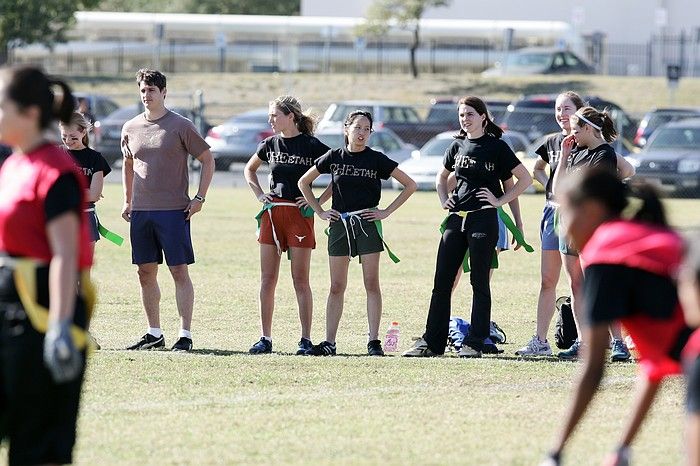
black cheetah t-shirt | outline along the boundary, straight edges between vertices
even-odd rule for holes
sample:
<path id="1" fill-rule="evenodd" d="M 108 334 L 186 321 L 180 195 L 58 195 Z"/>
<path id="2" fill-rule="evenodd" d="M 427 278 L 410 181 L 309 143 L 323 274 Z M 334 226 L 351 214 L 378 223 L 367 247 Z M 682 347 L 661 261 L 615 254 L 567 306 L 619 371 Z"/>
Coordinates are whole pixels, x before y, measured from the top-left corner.
<path id="1" fill-rule="evenodd" d="M 480 200 L 477 195 L 482 188 L 488 188 L 497 198 L 503 195 L 501 180 L 506 180 L 512 176 L 512 170 L 521 163 L 517 157 L 506 143 L 502 140 L 488 135 L 475 139 L 456 139 L 446 150 L 443 160 L 443 165 L 447 170 L 455 172 L 457 184 L 453 197 L 456 206 L 450 211 L 474 211 L 490 205 L 488 202 Z"/>
<path id="2" fill-rule="evenodd" d="M 593 149 L 580 150 L 570 156 L 567 166 L 567 173 L 574 173 L 585 168 L 597 168 L 605 170 L 609 170 L 612 174 L 617 174 L 617 159 L 615 151 L 609 144 L 605 143 Z"/>
<path id="3" fill-rule="evenodd" d="M 321 155 L 327 152 L 330 148 L 314 137 L 303 133 L 294 137 L 286 138 L 279 135 L 274 135 L 262 141 L 257 148 L 256 154 L 258 158 L 268 163 L 271 171 L 270 184 L 270 192 L 277 197 L 293 201 L 302 196 L 297 184 L 299 180 Z"/>
<path id="4" fill-rule="evenodd" d="M 87 147 L 80 150 L 71 150 L 69 151 L 77 162 L 87 182 L 87 186 L 89 187 L 91 183 L 93 174 L 101 171 L 105 177 L 111 172 L 111 168 L 108 163 L 100 153 L 90 148 Z"/>
<path id="5" fill-rule="evenodd" d="M 338 148 L 329 151 L 316 161 L 316 166 L 320 173 L 330 173 L 332 177 L 332 208 L 342 213 L 355 211 L 375 207 L 379 204 L 381 194 L 381 180 L 389 178 L 398 164 L 384 154 L 369 148 L 359 152 L 350 152 L 345 148 Z"/>
<path id="6" fill-rule="evenodd" d="M 565 136 L 563 133 L 559 132 L 548 137 L 545 141 L 535 152 L 540 158 L 549 164 L 550 169 L 549 176 L 545 189 L 546 199 L 552 201 L 554 197 L 552 191 L 552 181 L 558 165 L 561 154 L 561 148 L 562 142 Z M 575 144 L 572 149 L 572 157 L 576 157 L 577 152 L 580 150 Z"/>

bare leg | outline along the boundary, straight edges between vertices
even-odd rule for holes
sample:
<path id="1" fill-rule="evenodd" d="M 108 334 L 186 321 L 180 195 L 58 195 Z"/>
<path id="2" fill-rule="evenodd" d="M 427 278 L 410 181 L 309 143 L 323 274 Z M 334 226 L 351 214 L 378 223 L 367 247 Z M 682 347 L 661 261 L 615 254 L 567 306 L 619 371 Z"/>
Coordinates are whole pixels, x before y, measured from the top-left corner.
<path id="1" fill-rule="evenodd" d="M 158 264 L 156 263 L 138 264 L 138 274 L 141 290 L 141 296 L 149 327 L 156 328 L 160 328 L 159 311 L 159 304 L 161 295 L 157 280 Z"/>
<path id="2" fill-rule="evenodd" d="M 362 266 L 364 285 L 366 291 L 367 301 L 367 309 L 369 333 L 369 340 L 379 340 L 379 329 L 382 312 L 382 297 L 379 279 L 379 265 L 380 253 L 373 253 L 362 256 Z"/>
<path id="3" fill-rule="evenodd" d="M 183 265 L 171 266 L 169 268 L 175 284 L 176 298 L 176 302 L 181 321 L 181 328 L 185 330 L 191 330 L 191 325 L 193 312 L 194 298 L 194 292 L 193 285 L 188 272 L 188 264 L 181 264 Z"/>
<path id="4" fill-rule="evenodd" d="M 349 263 L 347 256 L 329 256 L 329 262 L 331 283 L 326 308 L 326 342 L 335 343 L 340 320 L 343 311 L 344 295 L 347 285 L 347 279 Z"/>
<path id="5" fill-rule="evenodd" d="M 276 285 L 278 280 L 280 263 L 280 256 L 275 245 L 260 244 L 260 268 L 261 266 L 259 301 L 261 320 L 261 331 L 263 336 L 271 337 L 271 330 L 274 307 Z"/>
<path id="6" fill-rule="evenodd" d="M 291 272 L 299 310 L 299 317 L 301 325 L 301 336 L 310 340 L 313 310 L 313 302 L 312 291 L 309 282 L 309 274 L 312 248 L 290 248 L 291 254 Z"/>
<path id="7" fill-rule="evenodd" d="M 579 338 L 583 335 L 582 331 L 583 311 L 583 299 L 582 286 L 583 274 L 578 256 L 563 255 L 566 273 L 569 280 L 571 291 L 572 292 L 571 301 L 572 311 L 577 331 Z"/>
<path id="8" fill-rule="evenodd" d="M 540 341 L 546 342 L 550 324 L 555 312 L 556 288 L 560 276 L 562 261 L 559 251 L 543 250 L 541 256 L 541 284 L 538 301 L 537 312 L 537 335 Z"/>
<path id="9" fill-rule="evenodd" d="M 692 413 L 687 415 L 686 422 L 685 435 L 686 443 L 687 465 L 692 466 L 700 466 L 700 413 Z"/>
<path id="10" fill-rule="evenodd" d="M 618 340 L 622 340 L 623 337 L 622 332 L 621 325 L 619 322 L 615 321 L 615 322 L 611 323 L 609 328 L 610 334 L 614 339 Z"/>

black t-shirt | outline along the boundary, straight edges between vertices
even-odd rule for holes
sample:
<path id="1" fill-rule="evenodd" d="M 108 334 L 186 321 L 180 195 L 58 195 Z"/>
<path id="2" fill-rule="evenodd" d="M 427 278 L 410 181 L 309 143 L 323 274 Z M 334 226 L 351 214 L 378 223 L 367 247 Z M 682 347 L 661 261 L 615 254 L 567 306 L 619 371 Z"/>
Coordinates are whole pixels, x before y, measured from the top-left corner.
<path id="1" fill-rule="evenodd" d="M 257 157 L 269 164 L 271 173 L 270 182 L 270 192 L 278 197 L 292 201 L 302 196 L 297 184 L 299 180 L 321 155 L 325 154 L 330 148 L 314 137 L 303 133 L 294 137 L 286 138 L 279 135 L 274 135 L 262 141 L 256 151 Z"/>
<path id="2" fill-rule="evenodd" d="M 547 162 L 550 168 L 549 176 L 545 188 L 546 200 L 553 200 L 554 197 L 552 191 L 552 181 L 558 165 L 559 160 L 561 156 L 561 148 L 562 142 L 565 136 L 563 133 L 559 132 L 548 137 L 545 141 L 535 152 L 543 161 Z M 574 158 L 579 150 L 580 150 L 575 144 L 572 149 L 572 155 Z"/>
<path id="3" fill-rule="evenodd" d="M 71 150 L 69 151 L 76 160 L 84 175 L 86 178 L 88 188 L 91 184 L 93 173 L 102 172 L 105 177 L 111 172 L 111 168 L 108 163 L 100 153 L 88 147 L 80 150 Z"/>
<path id="4" fill-rule="evenodd" d="M 343 213 L 376 207 L 380 201 L 381 193 L 381 180 L 389 178 L 398 164 L 384 154 L 368 147 L 360 152 L 350 152 L 345 148 L 332 149 L 316 161 L 316 166 L 320 173 L 330 173 L 332 177 L 332 208 Z"/>
<path id="5" fill-rule="evenodd" d="M 466 139 L 456 138 L 446 151 L 443 160 L 443 165 L 447 170 L 455 172 L 457 183 L 453 196 L 455 207 L 450 211 L 476 211 L 491 204 L 478 198 L 477 193 L 483 188 L 487 188 L 497 197 L 503 196 L 501 181 L 509 179 L 512 175 L 512 170 L 521 163 L 505 141 L 489 135 L 485 135 L 476 139 Z"/>
<path id="6" fill-rule="evenodd" d="M 572 154 L 567 164 L 567 173 L 574 173 L 585 168 L 597 168 L 611 171 L 613 173 L 617 173 L 617 159 L 615 151 L 609 144 L 604 143 L 594 149 L 586 149 L 580 150 Z"/>

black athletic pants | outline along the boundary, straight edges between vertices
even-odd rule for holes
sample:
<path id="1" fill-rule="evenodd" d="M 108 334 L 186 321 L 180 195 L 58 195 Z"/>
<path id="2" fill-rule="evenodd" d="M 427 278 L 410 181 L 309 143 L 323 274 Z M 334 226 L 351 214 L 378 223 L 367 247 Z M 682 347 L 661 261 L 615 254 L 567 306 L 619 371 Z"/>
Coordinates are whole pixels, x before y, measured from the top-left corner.
<path id="1" fill-rule="evenodd" d="M 491 208 L 468 213 L 466 218 L 456 215 L 451 215 L 448 220 L 445 231 L 441 239 L 437 256 L 434 284 L 424 338 L 432 352 L 443 355 L 446 346 L 451 312 L 451 293 L 459 268 L 468 249 L 470 256 L 470 278 L 473 294 L 470 331 L 463 343 L 477 350 L 483 350 L 484 340 L 488 336 L 491 312 L 491 301 L 489 272 L 498 238 L 497 210 Z"/>

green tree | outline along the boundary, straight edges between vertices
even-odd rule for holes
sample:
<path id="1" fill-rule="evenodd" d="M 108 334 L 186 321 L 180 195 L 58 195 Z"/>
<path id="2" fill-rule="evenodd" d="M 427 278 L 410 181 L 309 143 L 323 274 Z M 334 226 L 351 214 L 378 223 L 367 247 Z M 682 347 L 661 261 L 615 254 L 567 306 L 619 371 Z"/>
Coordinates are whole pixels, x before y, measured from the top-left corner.
<path id="1" fill-rule="evenodd" d="M 102 0 L 94 9 L 104 11 L 145 12 L 180 13 L 230 14 L 280 15 L 298 15 L 300 11 L 300 0 Z"/>
<path id="2" fill-rule="evenodd" d="M 411 31 L 413 39 L 410 48 L 410 63 L 411 73 L 415 79 L 418 75 L 416 60 L 416 51 L 420 44 L 420 20 L 427 8 L 434 8 L 448 6 L 452 0 L 375 0 L 368 9 L 366 15 L 367 23 L 359 29 L 359 34 L 382 35 L 395 24 L 399 27 Z"/>
<path id="3" fill-rule="evenodd" d="M 42 43 L 48 46 L 64 40 L 66 31 L 72 26 L 74 19 L 73 15 L 75 11 L 91 7 L 97 4 L 100 0 L 0 0 L 0 63 L 7 62 L 8 45 L 13 46 L 35 43 Z"/>

